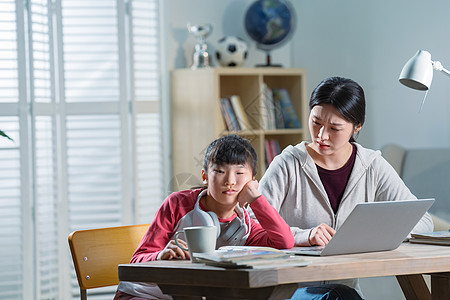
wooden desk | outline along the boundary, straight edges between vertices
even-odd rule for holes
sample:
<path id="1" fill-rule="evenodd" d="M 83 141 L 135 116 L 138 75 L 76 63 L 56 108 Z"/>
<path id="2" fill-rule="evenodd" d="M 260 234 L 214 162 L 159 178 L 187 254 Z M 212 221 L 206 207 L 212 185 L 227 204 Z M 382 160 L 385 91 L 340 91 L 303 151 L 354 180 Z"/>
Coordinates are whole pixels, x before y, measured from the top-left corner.
<path id="1" fill-rule="evenodd" d="M 303 282 L 329 280 L 396 275 L 398 280 L 407 299 L 450 299 L 450 247 L 404 243 L 397 250 L 389 251 L 322 257 L 304 257 L 312 262 L 308 267 L 292 267 L 263 269 L 226 269 L 218 267 L 207 266 L 186 261 L 159 261 L 134 264 L 127 264 L 119 265 L 119 279 L 123 281 L 142 281 L 157 283 L 164 293 L 172 294 L 174 297 L 205 296 L 209 299 L 217 298 L 224 299 L 228 298 L 243 299 L 277 299 L 288 298 L 295 291 L 297 282 Z M 431 296 L 421 274 L 431 274 Z"/>

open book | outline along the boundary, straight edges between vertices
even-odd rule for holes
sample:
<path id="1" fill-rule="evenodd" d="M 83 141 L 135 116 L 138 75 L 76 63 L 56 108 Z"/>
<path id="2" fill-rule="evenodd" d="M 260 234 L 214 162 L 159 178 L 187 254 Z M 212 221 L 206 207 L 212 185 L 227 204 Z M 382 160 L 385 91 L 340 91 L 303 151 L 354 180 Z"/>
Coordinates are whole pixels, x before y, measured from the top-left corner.
<path id="1" fill-rule="evenodd" d="M 293 266 L 307 266 L 310 262 L 298 256 L 292 256 L 286 252 L 269 247 L 243 246 L 224 246 L 212 253 L 193 253 L 193 255 L 198 261 L 209 265 L 230 268 L 267 268 Z"/>

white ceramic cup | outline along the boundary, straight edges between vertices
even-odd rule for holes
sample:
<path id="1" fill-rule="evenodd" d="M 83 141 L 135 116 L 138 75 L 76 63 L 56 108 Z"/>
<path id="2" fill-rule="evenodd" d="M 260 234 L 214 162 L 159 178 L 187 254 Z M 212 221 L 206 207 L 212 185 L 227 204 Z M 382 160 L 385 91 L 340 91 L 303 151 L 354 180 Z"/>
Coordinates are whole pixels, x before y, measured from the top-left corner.
<path id="1" fill-rule="evenodd" d="M 217 228 L 214 226 L 196 226 L 192 227 L 187 227 L 180 231 L 177 231 L 174 236 L 175 243 L 182 249 L 189 252 L 192 262 L 196 262 L 193 256 L 193 253 L 210 253 L 215 251 L 216 243 L 216 234 Z M 188 248 L 186 248 L 180 245 L 177 241 L 179 234 L 183 233 L 187 242 Z"/>

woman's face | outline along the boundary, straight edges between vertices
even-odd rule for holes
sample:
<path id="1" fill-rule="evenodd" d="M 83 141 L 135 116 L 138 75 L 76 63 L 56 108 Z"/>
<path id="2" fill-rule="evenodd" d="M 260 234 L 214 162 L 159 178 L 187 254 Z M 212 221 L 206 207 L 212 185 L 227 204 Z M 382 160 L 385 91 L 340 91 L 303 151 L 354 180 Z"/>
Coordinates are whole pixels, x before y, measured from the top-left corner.
<path id="1" fill-rule="evenodd" d="M 317 105 L 312 108 L 309 118 L 309 128 L 311 136 L 313 142 L 311 146 L 317 153 L 324 155 L 330 155 L 335 154 L 342 150 L 348 149 L 349 141 L 352 135 L 361 129 L 361 125 L 355 126 L 350 122 L 343 118 L 334 106 L 326 104 L 327 105 Z"/>

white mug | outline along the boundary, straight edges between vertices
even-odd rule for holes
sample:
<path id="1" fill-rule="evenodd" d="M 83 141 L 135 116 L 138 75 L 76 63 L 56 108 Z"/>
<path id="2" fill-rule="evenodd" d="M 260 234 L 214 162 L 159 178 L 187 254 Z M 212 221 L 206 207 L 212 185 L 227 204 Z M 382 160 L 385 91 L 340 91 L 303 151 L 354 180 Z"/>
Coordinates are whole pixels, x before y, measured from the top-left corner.
<path id="1" fill-rule="evenodd" d="M 189 252 L 192 262 L 196 262 L 196 260 L 193 256 L 193 253 L 210 253 L 215 251 L 216 243 L 216 236 L 217 228 L 214 226 L 195 226 L 193 227 L 186 227 L 181 231 L 177 231 L 174 236 L 175 243 L 182 249 Z M 188 248 L 186 248 L 180 245 L 177 240 L 179 234 L 184 233 Z"/>

